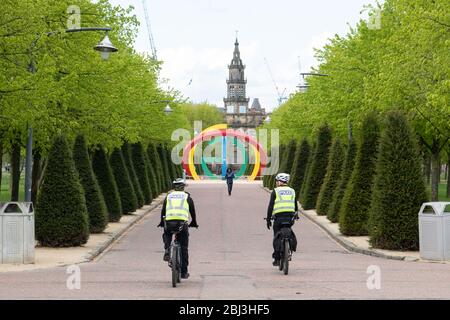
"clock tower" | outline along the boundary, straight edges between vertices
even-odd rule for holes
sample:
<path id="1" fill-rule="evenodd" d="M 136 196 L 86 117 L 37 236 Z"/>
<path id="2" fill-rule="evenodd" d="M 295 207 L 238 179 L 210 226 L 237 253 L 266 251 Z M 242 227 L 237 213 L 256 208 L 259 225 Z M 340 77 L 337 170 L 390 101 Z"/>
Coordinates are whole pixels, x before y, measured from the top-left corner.
<path id="1" fill-rule="evenodd" d="M 241 128 L 245 130 L 247 123 L 246 117 L 248 110 L 249 100 L 246 96 L 246 85 L 247 81 L 244 74 L 245 66 L 240 58 L 239 43 L 236 37 L 232 61 L 228 66 L 229 72 L 229 76 L 226 82 L 227 84 L 227 97 L 224 99 L 226 119 L 228 126 L 235 129 Z"/>

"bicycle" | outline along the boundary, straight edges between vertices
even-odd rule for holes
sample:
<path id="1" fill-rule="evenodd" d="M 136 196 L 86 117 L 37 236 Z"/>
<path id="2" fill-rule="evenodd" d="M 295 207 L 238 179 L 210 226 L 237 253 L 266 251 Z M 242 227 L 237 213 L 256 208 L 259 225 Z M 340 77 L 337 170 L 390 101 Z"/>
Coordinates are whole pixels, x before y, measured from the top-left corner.
<path id="1" fill-rule="evenodd" d="M 175 230 L 171 230 L 173 242 L 172 240 L 169 250 L 170 256 L 168 264 L 171 269 L 172 275 L 172 287 L 176 287 L 177 283 L 181 283 L 181 247 L 177 239 L 177 235 L 183 230 L 188 223 L 184 222 L 178 225 Z"/>
<path id="2" fill-rule="evenodd" d="M 281 222 L 281 226 L 280 231 L 283 236 L 281 240 L 282 245 L 281 247 L 280 254 L 279 271 L 283 271 L 284 275 L 287 275 L 289 270 L 289 261 L 291 261 L 292 255 L 292 251 L 290 247 L 290 233 L 292 232 L 291 227 L 294 223 L 294 220 L 299 220 L 298 213 L 295 213 L 290 220 Z M 271 220 L 275 219 L 272 215 Z M 263 218 L 266 220 L 268 218 Z"/>

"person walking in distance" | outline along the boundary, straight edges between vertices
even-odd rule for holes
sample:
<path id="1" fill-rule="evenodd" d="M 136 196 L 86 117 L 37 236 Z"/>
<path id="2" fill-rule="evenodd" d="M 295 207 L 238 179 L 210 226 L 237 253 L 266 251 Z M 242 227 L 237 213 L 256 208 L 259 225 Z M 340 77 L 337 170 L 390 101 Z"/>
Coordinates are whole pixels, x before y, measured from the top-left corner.
<path id="1" fill-rule="evenodd" d="M 230 197 L 231 195 L 233 184 L 233 180 L 235 177 L 235 175 L 231 168 L 228 168 L 226 173 L 225 176 L 226 181 L 228 189 L 228 193 Z"/>

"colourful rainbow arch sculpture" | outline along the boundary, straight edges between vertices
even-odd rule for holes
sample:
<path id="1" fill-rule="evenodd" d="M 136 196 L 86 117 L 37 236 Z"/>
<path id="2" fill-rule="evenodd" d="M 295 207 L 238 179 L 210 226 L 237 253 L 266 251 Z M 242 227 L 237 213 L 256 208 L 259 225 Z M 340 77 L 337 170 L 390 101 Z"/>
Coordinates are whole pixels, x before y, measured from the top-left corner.
<path id="1" fill-rule="evenodd" d="M 227 129 L 227 124 L 219 124 L 210 127 L 204 130 L 198 135 L 192 139 L 189 143 L 187 143 L 183 151 L 182 165 L 188 175 L 192 176 L 193 180 L 201 180 L 197 173 L 194 162 L 194 155 L 197 144 L 201 143 L 204 141 L 214 137 L 224 137 L 222 138 L 231 137 L 236 138 L 245 142 L 248 142 L 255 156 L 255 165 L 251 174 L 247 180 L 254 180 L 257 176 L 261 175 L 262 170 L 267 164 L 267 156 L 264 150 L 254 137 L 245 133 L 229 129 Z M 222 151 L 224 156 L 226 148 L 225 147 L 225 139 L 223 139 L 223 146 Z M 222 164 L 223 168 L 223 173 L 226 166 L 225 160 Z"/>

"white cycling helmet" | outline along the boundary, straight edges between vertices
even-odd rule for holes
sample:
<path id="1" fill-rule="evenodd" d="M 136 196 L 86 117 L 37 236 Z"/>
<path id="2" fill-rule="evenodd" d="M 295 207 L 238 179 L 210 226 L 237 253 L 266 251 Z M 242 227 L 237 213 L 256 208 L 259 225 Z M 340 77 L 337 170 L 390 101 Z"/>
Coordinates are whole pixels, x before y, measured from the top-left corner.
<path id="1" fill-rule="evenodd" d="M 288 183 L 290 179 L 290 175 L 285 173 L 280 173 L 276 175 L 275 180 L 278 181 L 282 182 L 287 184 Z"/>

